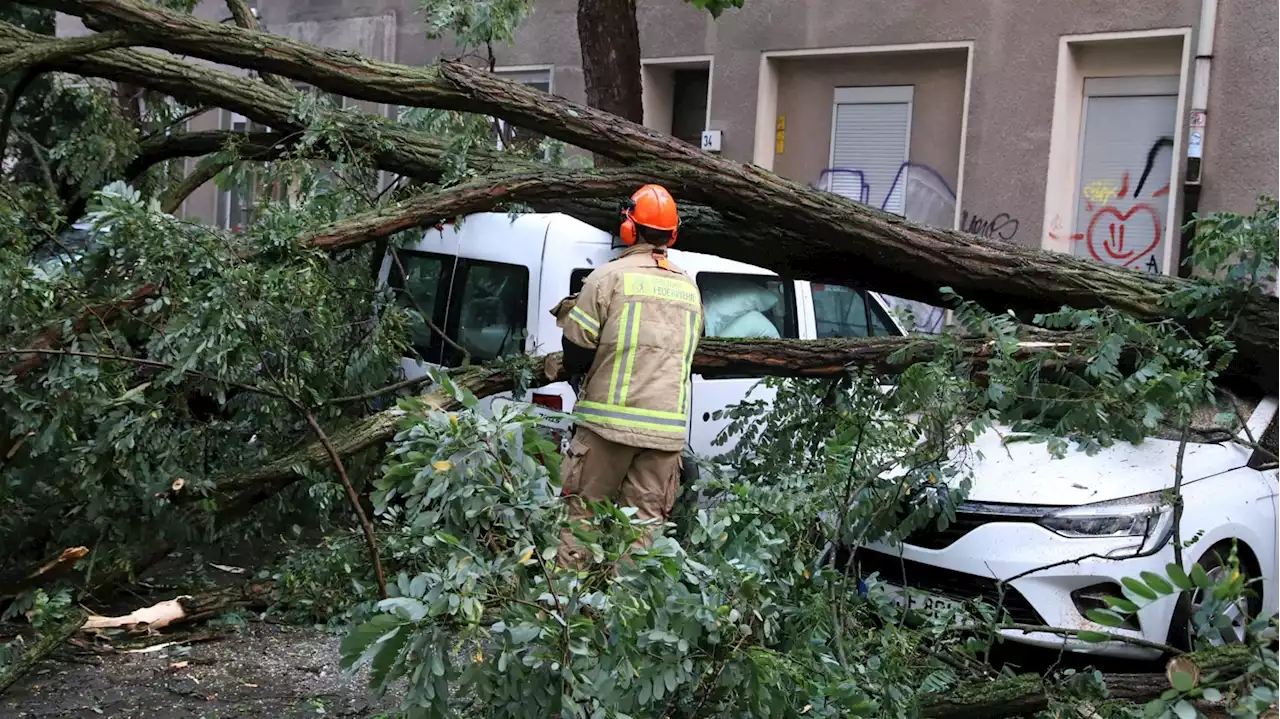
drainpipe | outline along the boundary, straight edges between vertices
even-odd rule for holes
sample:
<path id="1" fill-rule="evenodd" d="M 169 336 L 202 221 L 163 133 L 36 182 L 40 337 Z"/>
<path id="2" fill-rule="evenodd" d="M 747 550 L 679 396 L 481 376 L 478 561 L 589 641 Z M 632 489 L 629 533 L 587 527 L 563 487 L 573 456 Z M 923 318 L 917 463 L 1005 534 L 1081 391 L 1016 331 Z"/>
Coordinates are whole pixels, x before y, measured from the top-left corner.
<path id="1" fill-rule="evenodd" d="M 1190 132 L 1187 149 L 1188 162 L 1185 183 L 1190 184 L 1201 184 L 1201 158 L 1203 147 L 1204 133 L 1207 128 L 1207 103 L 1209 91 L 1211 66 L 1216 28 L 1217 0 L 1202 0 L 1199 26 L 1198 30 L 1191 100 Z"/>
<path id="2" fill-rule="evenodd" d="M 1201 191 L 1203 147 L 1207 132 L 1207 105 L 1209 92 L 1211 67 L 1216 30 L 1217 0 L 1201 0 L 1201 10 L 1197 38 L 1191 97 L 1191 107 L 1186 151 L 1187 161 L 1184 178 L 1183 215 L 1184 225 L 1192 219 L 1192 214 L 1198 211 Z M 1179 258 L 1187 257 L 1193 232 L 1183 231 L 1180 240 Z M 1180 263 L 1177 275 L 1185 277 L 1190 276 L 1190 269 L 1185 265 Z"/>

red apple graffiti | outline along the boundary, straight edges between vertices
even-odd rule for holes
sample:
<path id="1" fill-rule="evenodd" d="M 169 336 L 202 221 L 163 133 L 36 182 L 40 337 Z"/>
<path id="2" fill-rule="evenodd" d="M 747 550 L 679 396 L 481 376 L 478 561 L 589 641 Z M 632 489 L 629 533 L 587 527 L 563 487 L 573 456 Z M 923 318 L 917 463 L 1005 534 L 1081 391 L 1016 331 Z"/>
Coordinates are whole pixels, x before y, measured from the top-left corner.
<path id="1" fill-rule="evenodd" d="M 1087 246 L 1092 256 L 1099 261 L 1121 262 L 1127 268 L 1153 251 L 1159 243 L 1161 237 L 1160 222 L 1157 212 L 1149 204 L 1141 203 L 1134 206 L 1124 213 L 1112 206 L 1106 206 L 1095 213 L 1089 224 L 1086 234 Z M 1139 247 L 1145 238 L 1143 233 L 1149 220 L 1151 241 L 1144 247 Z M 1130 242 L 1126 247 L 1126 234 Z"/>

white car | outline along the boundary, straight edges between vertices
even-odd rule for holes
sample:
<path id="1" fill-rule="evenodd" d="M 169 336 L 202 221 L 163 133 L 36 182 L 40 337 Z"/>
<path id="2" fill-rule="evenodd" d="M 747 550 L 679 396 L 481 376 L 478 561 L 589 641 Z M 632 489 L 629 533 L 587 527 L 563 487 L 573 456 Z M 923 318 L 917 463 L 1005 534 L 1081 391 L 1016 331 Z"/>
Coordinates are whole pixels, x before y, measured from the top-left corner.
<path id="1" fill-rule="evenodd" d="M 1164 596 L 1141 609 L 1124 629 L 1108 629 L 1085 618 L 1088 609 L 1105 608 L 1103 596 L 1122 597 L 1121 580 L 1149 571 L 1164 576 L 1166 565 L 1174 561 L 1172 508 L 1169 502 L 1179 441 L 1152 437 L 1138 445 L 1119 443 L 1094 455 L 1071 450 L 1064 459 L 1051 459 L 1042 444 L 1004 443 L 994 431 L 979 438 L 975 446 L 984 456 L 974 465 L 971 490 L 954 523 L 939 532 L 934 523 L 896 545 L 872 544 L 858 549 L 853 558 L 862 578 L 878 577 L 899 605 L 910 599 L 911 607 L 949 605 L 976 597 L 994 605 L 1001 601 L 1011 620 L 1021 625 L 1104 631 L 1184 648 L 1188 641 L 1188 621 L 1200 599 L 1196 594 Z M 1198 538 L 1184 550 L 1184 567 L 1198 561 L 1212 577 L 1221 572 L 1234 544 L 1253 593 L 1246 606 L 1249 616 L 1269 616 L 1277 613 L 1277 514 L 1277 469 L 1262 469 L 1251 448 L 1226 440 L 1215 444 L 1189 443 L 1184 458 L 1182 541 Z M 1008 640 L 1044 647 L 1130 658 L 1154 658 L 1161 651 L 1119 642 L 1095 644 L 1059 634 L 1002 629 Z M 1271 397 L 1257 404 L 1247 422 L 1254 437 L 1261 437 L 1275 420 L 1277 400 Z M 1247 621 L 1236 608 L 1231 608 L 1232 628 L 1221 640 L 1241 639 Z"/>

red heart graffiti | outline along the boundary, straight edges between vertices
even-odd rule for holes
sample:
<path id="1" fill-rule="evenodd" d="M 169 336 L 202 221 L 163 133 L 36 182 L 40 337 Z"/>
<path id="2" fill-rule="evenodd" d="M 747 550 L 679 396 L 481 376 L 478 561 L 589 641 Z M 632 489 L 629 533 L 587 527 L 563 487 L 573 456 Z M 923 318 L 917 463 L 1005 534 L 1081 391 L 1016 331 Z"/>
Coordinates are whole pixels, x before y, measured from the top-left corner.
<path id="1" fill-rule="evenodd" d="M 1161 241 L 1161 226 L 1157 212 L 1150 205 L 1143 203 L 1134 206 L 1123 214 L 1113 206 L 1104 207 L 1095 213 L 1089 224 L 1086 234 L 1087 246 L 1092 256 L 1099 261 L 1106 261 L 1102 255 L 1105 254 L 1112 261 L 1122 261 L 1124 267 L 1128 267 L 1152 252 Z M 1139 251 L 1125 248 L 1126 222 L 1140 212 L 1144 212 L 1150 216 L 1153 230 L 1152 239 L 1149 245 Z M 1101 253 L 1095 241 L 1094 231 L 1102 217 L 1109 214 L 1115 217 L 1114 221 L 1108 222 L 1105 228 L 1105 236 L 1101 238 Z"/>

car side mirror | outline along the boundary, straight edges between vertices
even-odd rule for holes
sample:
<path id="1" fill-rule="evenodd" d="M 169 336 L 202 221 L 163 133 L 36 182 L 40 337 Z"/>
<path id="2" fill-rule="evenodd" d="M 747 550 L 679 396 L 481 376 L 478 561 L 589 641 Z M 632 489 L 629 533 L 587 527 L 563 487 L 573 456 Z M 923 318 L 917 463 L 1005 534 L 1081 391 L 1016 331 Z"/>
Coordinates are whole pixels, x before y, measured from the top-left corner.
<path id="1" fill-rule="evenodd" d="M 1248 468 L 1258 470 L 1275 469 L 1278 465 L 1277 458 L 1280 454 L 1277 450 L 1277 418 L 1280 414 L 1272 416 L 1271 420 L 1264 432 L 1257 439 L 1258 446 L 1253 451 L 1247 463 Z"/>

